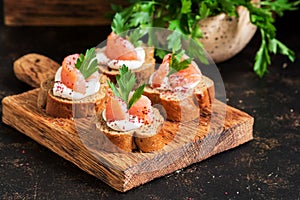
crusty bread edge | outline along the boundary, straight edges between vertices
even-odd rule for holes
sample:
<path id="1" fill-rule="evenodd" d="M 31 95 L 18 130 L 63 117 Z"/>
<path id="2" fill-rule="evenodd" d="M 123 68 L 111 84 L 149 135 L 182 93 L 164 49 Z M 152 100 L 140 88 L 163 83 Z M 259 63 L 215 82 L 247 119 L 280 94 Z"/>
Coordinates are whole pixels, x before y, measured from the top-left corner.
<path id="1" fill-rule="evenodd" d="M 144 49 L 146 54 L 145 61 L 142 65 L 142 66 L 136 69 L 132 69 L 131 71 L 135 74 L 136 78 L 136 84 L 137 86 L 142 84 L 146 82 L 148 82 L 148 80 L 152 73 L 154 73 L 155 69 L 155 68 L 154 47 L 151 47 L 143 46 Z M 100 72 L 101 72 L 107 76 L 112 82 L 116 83 L 116 75 L 120 73 L 119 72 L 117 69 L 108 68 L 110 67 L 106 66 L 100 64 Z"/>
<path id="2" fill-rule="evenodd" d="M 41 88 L 39 94 L 38 106 L 42 107 L 45 99 L 45 92 L 46 94 L 46 101 L 45 110 L 47 114 L 53 117 L 62 118 L 79 118 L 84 117 L 95 116 L 98 111 L 104 108 L 105 103 L 107 96 L 108 83 L 105 81 L 109 79 L 104 75 L 100 75 L 100 87 L 99 91 L 95 94 L 82 99 L 78 101 L 74 101 L 54 96 L 52 91 L 53 83 L 49 89 L 48 86 L 45 88 L 42 87 L 46 84 L 43 81 L 41 84 Z"/>
<path id="3" fill-rule="evenodd" d="M 199 109 L 210 107 L 214 100 L 215 96 L 214 82 L 210 78 L 203 76 L 202 80 L 195 89 L 192 95 L 187 97 L 182 100 L 163 98 L 160 91 L 152 88 L 148 85 L 145 87 L 143 95 L 147 96 L 153 104 L 158 104 L 163 106 L 167 115 L 167 119 L 171 121 L 180 122 L 185 122 L 190 121 L 198 117 L 199 117 Z"/>
<path id="4" fill-rule="evenodd" d="M 101 113 L 98 113 L 98 120 L 97 129 L 107 137 L 111 142 L 114 146 L 110 146 L 105 150 L 109 152 L 127 151 L 125 152 L 140 151 L 146 153 L 160 150 L 174 138 L 176 134 L 176 130 L 169 132 L 164 126 L 171 126 L 166 124 L 165 125 L 165 121 L 159 110 L 155 108 L 153 108 L 154 113 L 155 117 L 155 125 L 145 125 L 138 129 L 129 131 L 116 131 L 107 126 L 107 125 L 103 118 Z M 149 131 L 147 130 L 154 127 L 158 127 L 153 130 Z"/>

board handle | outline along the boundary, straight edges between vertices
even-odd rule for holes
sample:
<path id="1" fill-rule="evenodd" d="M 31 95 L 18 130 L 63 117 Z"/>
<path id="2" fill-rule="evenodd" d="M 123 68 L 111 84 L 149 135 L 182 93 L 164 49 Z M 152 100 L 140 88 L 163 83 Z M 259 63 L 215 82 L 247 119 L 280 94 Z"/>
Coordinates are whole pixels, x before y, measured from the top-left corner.
<path id="1" fill-rule="evenodd" d="M 34 53 L 30 53 L 23 56 L 16 60 L 13 65 L 13 69 L 15 74 L 18 79 L 22 81 L 35 88 L 38 88 L 43 81 L 49 79 L 54 78 L 56 72 L 60 65 L 55 61 L 43 55 L 38 54 Z"/>

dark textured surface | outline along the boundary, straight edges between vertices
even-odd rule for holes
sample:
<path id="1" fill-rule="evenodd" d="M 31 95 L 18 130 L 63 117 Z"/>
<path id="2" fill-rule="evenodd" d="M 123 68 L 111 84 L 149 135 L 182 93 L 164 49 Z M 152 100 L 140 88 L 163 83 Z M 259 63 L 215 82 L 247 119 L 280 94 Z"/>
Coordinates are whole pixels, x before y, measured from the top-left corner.
<path id="1" fill-rule="evenodd" d="M 218 65 L 225 84 L 228 104 L 244 111 L 255 117 L 254 134 L 254 140 L 237 148 L 212 157 L 207 160 L 158 179 L 123 194 L 112 189 L 104 183 L 82 171 L 72 164 L 15 130 L 1 122 L 0 127 L 0 199 L 300 199 L 299 157 L 300 131 L 300 48 L 299 31 L 295 29 L 295 19 L 300 17 L 298 12 L 288 14 L 277 21 L 278 38 L 286 44 L 296 52 L 297 58 L 295 63 L 291 63 L 283 56 L 273 56 L 269 74 L 262 79 L 258 78 L 252 71 L 253 60 L 260 41 L 258 33 L 243 51 L 232 59 Z M 32 52 L 40 53 L 58 61 L 62 60 L 64 56 L 74 52 L 82 52 L 104 40 L 110 31 L 109 27 L 40 27 L 6 27 L 0 25 L 0 99 L 6 96 L 23 92 L 32 89 L 15 78 L 12 67 L 13 61 L 23 55 Z"/>

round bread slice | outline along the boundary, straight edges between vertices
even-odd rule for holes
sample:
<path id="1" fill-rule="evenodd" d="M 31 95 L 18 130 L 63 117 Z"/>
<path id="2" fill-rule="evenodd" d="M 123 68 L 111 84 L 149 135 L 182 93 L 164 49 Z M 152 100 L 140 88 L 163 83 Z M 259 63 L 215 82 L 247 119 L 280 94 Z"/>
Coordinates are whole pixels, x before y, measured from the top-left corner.
<path id="1" fill-rule="evenodd" d="M 37 107 L 40 108 L 45 108 L 46 106 L 47 101 L 47 97 L 49 90 L 53 87 L 54 83 L 54 79 L 52 77 L 51 79 L 45 80 L 40 83 L 40 87 L 38 95 L 37 103 Z"/>
<path id="2" fill-rule="evenodd" d="M 53 87 L 53 83 L 50 88 L 47 92 L 46 103 L 46 113 L 51 116 L 55 117 L 64 118 L 81 118 L 86 117 L 95 116 L 97 112 L 104 109 L 105 103 L 107 96 L 107 92 L 108 86 L 107 82 L 108 78 L 102 74 L 100 77 L 100 87 L 99 91 L 95 94 L 89 96 L 79 100 L 71 100 L 55 96 L 54 97 L 52 89 Z M 45 89 L 40 89 L 39 98 L 42 102 L 43 96 L 45 93 Z M 47 85 L 46 83 L 42 83 L 41 86 Z M 38 104 L 43 105 L 40 101 Z"/>
<path id="3" fill-rule="evenodd" d="M 107 145 L 105 151 L 110 152 L 118 152 L 123 151 L 130 152 L 134 150 L 135 148 L 134 139 L 133 141 L 134 130 L 128 131 L 117 131 L 110 128 L 105 121 L 102 116 L 102 112 L 99 112 L 97 116 L 98 116 L 98 121 L 96 124 L 97 129 L 107 137 L 107 139 L 109 139 L 113 145 Z"/>
<path id="4" fill-rule="evenodd" d="M 211 107 L 211 106 L 214 101 L 215 97 L 215 93 L 214 82 L 209 78 L 205 76 L 202 76 L 203 81 L 198 84 L 194 91 L 194 95 L 195 95 L 199 105 L 200 109 Z"/>
<path id="5" fill-rule="evenodd" d="M 181 92 L 161 91 L 152 88 L 148 85 L 145 87 L 143 95 L 147 96 L 153 104 L 157 104 L 162 105 L 165 110 L 167 116 L 166 117 L 167 120 L 178 122 L 187 122 L 198 118 L 200 113 L 200 109 L 202 109 L 210 106 L 214 99 L 214 84 L 212 80 L 207 77 L 203 76 L 202 81 L 192 90 L 188 92 L 183 91 Z"/>
<path id="6" fill-rule="evenodd" d="M 164 121 L 156 130 L 151 127 L 145 127 L 142 129 L 136 131 L 134 141 L 135 139 L 135 143 L 139 150 L 146 153 L 160 150 L 168 144 L 173 140 L 177 133 L 179 128 L 179 124 L 167 121 Z M 161 118 L 158 120 L 162 120 Z"/>
<path id="7" fill-rule="evenodd" d="M 99 131 L 105 134 L 110 141 L 120 149 L 124 151 L 130 152 L 135 151 L 150 152 L 158 150 L 164 147 L 171 139 L 175 133 L 164 130 L 164 117 L 161 115 L 159 110 L 153 107 L 154 117 L 154 122 L 150 124 L 146 125 L 134 130 L 128 131 L 117 131 L 112 129 L 108 127 L 102 116 L 102 114 L 98 113 L 98 120 L 97 127 Z M 115 147 L 111 147 L 110 149 L 107 149 L 107 151 L 112 152 L 116 152 Z M 167 135 L 173 135 L 172 136 Z"/>
<path id="8" fill-rule="evenodd" d="M 136 69 L 132 69 L 131 71 L 135 74 L 136 78 L 136 86 L 140 85 L 146 82 L 148 82 L 149 78 L 151 75 L 155 70 L 154 48 L 155 47 L 145 47 L 144 45 L 143 49 L 145 50 L 146 57 L 145 55 L 145 61 L 142 65 L 142 66 Z M 108 66 L 100 64 L 100 71 L 108 77 L 112 82 L 116 83 L 116 75 L 119 74 L 118 67 L 112 68 Z M 102 51 L 100 50 L 98 49 L 98 51 Z"/>

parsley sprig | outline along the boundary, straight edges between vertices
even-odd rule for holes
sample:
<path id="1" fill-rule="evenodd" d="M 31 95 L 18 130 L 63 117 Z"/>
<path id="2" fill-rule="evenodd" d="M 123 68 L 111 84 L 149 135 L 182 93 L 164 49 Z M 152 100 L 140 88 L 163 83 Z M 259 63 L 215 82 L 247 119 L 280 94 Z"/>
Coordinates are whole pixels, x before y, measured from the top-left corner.
<path id="1" fill-rule="evenodd" d="M 83 75 L 85 79 L 89 77 L 98 70 L 98 65 L 96 57 L 95 48 L 90 48 L 92 49 L 87 49 L 85 55 L 81 54 L 80 53 L 80 57 L 77 60 L 75 66 Z"/>
<path id="2" fill-rule="evenodd" d="M 113 21 L 112 28 L 118 31 L 124 31 L 135 28 L 154 27 L 161 27 L 178 32 L 193 39 L 198 46 L 202 47 L 202 44 L 197 40 L 202 37 L 201 27 L 199 27 L 199 21 L 208 17 L 224 13 L 230 16 L 238 17 L 237 8 L 239 6 L 243 6 L 247 8 L 250 14 L 251 23 L 258 27 L 262 37 L 261 45 L 257 52 L 255 57 L 254 68 L 255 73 L 261 77 L 267 72 L 267 67 L 271 64 L 270 53 L 278 54 L 277 53 L 285 55 L 292 61 L 295 59 L 294 52 L 287 47 L 283 43 L 276 39 L 276 28 L 274 24 L 273 12 L 280 16 L 286 11 L 296 10 L 300 2 L 299 0 L 290 2 L 287 0 L 260 0 L 260 2 L 254 5 L 250 0 L 224 0 L 220 1 L 212 0 L 136 0 L 131 2 L 131 5 L 125 8 L 117 8 Z M 203 52 L 191 52 L 196 55 L 205 63 L 204 55 Z M 162 51 L 156 51 L 158 52 L 157 56 L 164 57 Z M 167 41 L 172 45 L 171 40 Z"/>
<path id="3" fill-rule="evenodd" d="M 145 84 L 142 85 L 137 88 L 134 92 L 130 99 L 129 100 L 129 95 L 134 86 L 136 82 L 136 78 L 134 74 L 130 71 L 126 65 L 123 65 L 119 70 L 120 75 L 119 73 L 116 77 L 116 79 L 118 86 L 118 87 L 113 83 L 109 81 L 107 81 L 115 96 L 119 97 L 127 104 L 127 108 L 130 109 L 133 105 L 136 102 L 140 99 L 144 91 Z"/>
<path id="4" fill-rule="evenodd" d="M 126 20 L 124 19 L 120 13 L 116 13 L 116 14 L 113 19 L 112 24 L 111 26 L 112 30 L 115 34 L 122 35 L 127 32 L 130 27 L 126 24 Z M 129 33 L 128 40 L 136 47 L 137 47 L 141 46 L 142 42 L 141 39 L 146 33 L 145 29 L 139 28 L 133 29 L 135 30 L 129 31 Z"/>
<path id="5" fill-rule="evenodd" d="M 189 67 L 189 64 L 191 64 L 192 58 L 188 58 L 181 61 L 181 59 L 184 53 L 184 51 L 182 51 L 178 53 L 172 53 L 170 64 L 170 68 L 169 72 L 167 76 L 169 76 L 181 70 L 185 69 Z"/>
<path id="6" fill-rule="evenodd" d="M 182 61 L 182 58 L 185 53 L 185 51 L 180 47 L 182 46 L 180 40 L 179 41 L 177 37 L 177 40 L 174 40 L 174 42 L 172 46 L 171 45 L 168 47 L 171 47 L 173 53 L 172 53 L 169 66 L 170 68 L 169 72 L 167 76 L 169 76 L 181 70 L 185 69 L 189 67 L 189 65 L 193 59 L 191 58 L 183 59 Z M 171 36 L 170 34 L 169 38 Z"/>

